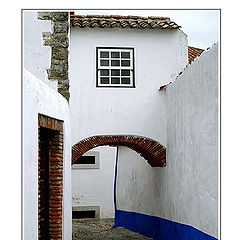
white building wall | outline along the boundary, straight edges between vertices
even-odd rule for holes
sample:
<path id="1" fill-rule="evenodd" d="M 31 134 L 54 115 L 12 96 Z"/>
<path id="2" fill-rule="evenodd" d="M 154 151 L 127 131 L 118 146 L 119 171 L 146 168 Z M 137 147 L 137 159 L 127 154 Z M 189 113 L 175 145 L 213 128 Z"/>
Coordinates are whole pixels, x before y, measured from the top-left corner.
<path id="1" fill-rule="evenodd" d="M 158 91 L 160 86 L 173 80 L 177 75 L 187 64 L 187 37 L 182 31 L 178 30 L 168 31 L 161 30 L 117 29 L 80 29 L 76 27 L 71 29 L 70 58 L 70 106 L 72 130 L 72 144 L 76 143 L 84 138 L 95 135 L 120 134 L 130 134 L 148 137 L 158 141 L 163 145 L 167 145 L 167 140 L 166 109 L 165 105 L 164 94 Z M 134 47 L 135 55 L 135 80 L 136 88 L 96 88 L 96 48 L 101 46 L 110 47 Z M 74 187 L 78 181 L 73 174 L 73 187 L 76 195 L 84 195 L 87 203 L 92 201 L 88 195 L 88 191 L 94 191 L 96 184 L 82 186 L 77 189 Z M 114 171 L 110 170 L 111 175 L 108 180 L 112 184 Z M 107 160 L 105 162 L 112 162 L 115 157 L 115 153 Z M 102 196 L 105 196 L 107 189 L 102 188 Z M 99 175 L 99 179 L 105 179 L 104 175 Z M 84 201 L 77 203 L 80 205 L 86 203 Z M 81 174 L 79 169 L 79 179 Z M 98 198 L 100 203 L 102 198 Z M 159 126 L 155 129 L 153 126 Z M 107 154 L 103 152 L 102 150 L 101 154 Z"/>
<path id="2" fill-rule="evenodd" d="M 142 213 L 159 217 L 192 226 L 214 237 L 218 236 L 218 150 L 218 49 L 218 45 L 212 47 L 209 51 L 204 52 L 191 66 L 188 66 L 175 82 L 167 87 L 166 91 L 163 91 L 167 98 L 167 166 L 163 168 L 152 168 L 144 162 L 141 157 L 137 157 L 129 150 L 121 148 L 119 154 L 117 188 L 117 208 L 122 210 Z M 152 125 L 152 128 L 157 130 L 161 124 L 159 121 L 158 125 Z"/>
<path id="3" fill-rule="evenodd" d="M 155 189 L 156 185 L 154 177 L 154 169 L 149 165 L 145 159 L 138 155 L 134 151 L 124 147 L 119 147 L 118 156 L 117 180 L 116 195 L 117 200 L 116 205 L 117 209 L 127 211 L 142 213 L 142 214 L 155 215 L 157 210 L 155 204 L 154 198 L 158 197 L 155 193 Z"/>
<path id="4" fill-rule="evenodd" d="M 29 72 L 25 70 L 23 73 L 23 236 L 24 240 L 29 240 L 38 239 L 38 113 L 64 121 L 64 129 L 63 133 L 64 137 L 63 156 L 64 171 L 63 182 L 63 236 L 66 240 L 72 238 L 72 221 L 71 208 L 72 204 L 71 187 L 71 131 L 69 107 L 67 101 L 58 93 L 44 83 Z"/>
<path id="5" fill-rule="evenodd" d="M 116 147 L 98 147 L 93 149 L 93 151 L 100 151 L 100 156 L 99 161 L 100 165 L 100 169 L 72 169 L 72 182 L 73 184 L 72 189 L 73 203 L 73 207 L 78 206 L 100 206 L 100 218 L 114 218 L 114 179 L 113 177 L 115 169 L 116 155 Z"/>
<path id="6" fill-rule="evenodd" d="M 175 220 L 190 224 L 215 237 L 218 237 L 218 90 L 218 45 L 212 47 L 209 51 L 205 52 L 189 67 L 184 72 L 174 83 L 167 88 L 168 102 L 168 134 L 167 157 L 169 164 L 169 171 L 167 177 L 169 193 L 168 199 L 172 199 L 169 205 L 168 214 Z"/>
<path id="7" fill-rule="evenodd" d="M 24 42 L 23 51 L 23 60 L 24 68 L 41 80 L 46 84 L 53 88 L 57 91 L 57 81 L 51 80 L 50 82 L 48 79 L 47 71 L 50 67 L 51 61 L 51 47 L 43 45 L 43 33 L 48 34 L 52 33 L 52 22 L 45 20 L 38 20 L 38 12 L 36 11 L 24 10 L 22 14 L 23 20 L 23 44 Z"/>
<path id="8" fill-rule="evenodd" d="M 166 117 L 164 113 L 164 104 L 158 90 L 161 85 L 169 82 L 174 79 L 177 75 L 187 64 L 187 38 L 185 34 L 178 30 L 174 31 L 154 30 L 108 29 L 87 29 L 71 28 L 70 65 L 70 88 L 71 98 L 70 103 L 71 115 L 71 119 L 73 130 L 73 143 L 77 142 L 81 139 L 92 135 L 117 134 L 132 134 L 141 135 L 155 139 L 166 145 Z M 134 47 L 135 51 L 135 78 L 136 88 L 96 88 L 96 46 Z M 161 122 L 163 127 L 156 131 L 152 129 L 152 124 Z"/>

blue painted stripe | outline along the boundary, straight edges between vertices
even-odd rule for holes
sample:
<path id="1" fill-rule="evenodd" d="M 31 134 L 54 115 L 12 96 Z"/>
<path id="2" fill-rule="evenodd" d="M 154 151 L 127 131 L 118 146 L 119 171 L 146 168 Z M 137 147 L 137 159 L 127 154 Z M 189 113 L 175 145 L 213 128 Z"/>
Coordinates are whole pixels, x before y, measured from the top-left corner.
<path id="1" fill-rule="evenodd" d="M 147 237 L 152 238 L 156 240 L 215 240 L 217 239 L 191 226 L 175 222 L 158 217 L 142 214 L 134 212 L 130 212 L 116 209 L 115 212 L 115 227 L 123 227 L 130 230 L 141 234 Z"/>
<path id="2" fill-rule="evenodd" d="M 118 148 L 117 146 L 116 157 L 115 169 L 114 184 L 114 202 L 115 214 L 116 212 L 116 188 L 117 176 L 117 172 L 118 158 Z"/>

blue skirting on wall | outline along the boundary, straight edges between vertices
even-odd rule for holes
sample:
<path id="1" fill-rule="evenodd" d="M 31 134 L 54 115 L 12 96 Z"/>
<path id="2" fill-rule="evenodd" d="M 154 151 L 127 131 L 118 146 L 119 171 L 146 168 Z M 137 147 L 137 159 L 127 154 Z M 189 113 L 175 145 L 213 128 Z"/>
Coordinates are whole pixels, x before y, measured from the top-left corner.
<path id="1" fill-rule="evenodd" d="M 144 236 L 158 240 L 216 240 L 216 238 L 202 232 L 191 226 L 175 222 L 158 217 L 142 214 L 134 212 L 131 212 L 120 210 L 115 209 L 115 227 L 123 227 L 132 231 L 139 233 Z"/>

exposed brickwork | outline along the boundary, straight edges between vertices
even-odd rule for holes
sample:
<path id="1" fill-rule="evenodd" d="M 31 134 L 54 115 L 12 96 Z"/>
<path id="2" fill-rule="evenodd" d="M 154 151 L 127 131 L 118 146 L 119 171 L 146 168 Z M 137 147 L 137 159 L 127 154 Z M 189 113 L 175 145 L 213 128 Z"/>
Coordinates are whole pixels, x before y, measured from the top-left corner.
<path id="1" fill-rule="evenodd" d="M 51 136 L 49 139 L 49 231 L 50 239 L 62 239 L 62 215 L 63 211 L 62 207 L 63 191 L 63 122 L 43 115 L 39 115 L 39 137 L 40 135 L 41 128 L 45 128 L 51 130 Z M 40 173 L 41 165 L 40 150 L 39 146 L 39 167 L 38 171 L 39 179 L 39 197 L 38 195 L 39 209 L 41 206 L 41 194 L 42 194 L 40 186 Z M 39 239 L 41 239 L 41 229 L 39 224 Z M 40 212 L 39 214 L 39 223 L 40 221 Z"/>
<path id="2" fill-rule="evenodd" d="M 166 148 L 156 141 L 149 138 L 137 136 L 119 135 L 114 135 L 110 136 L 95 136 L 87 138 L 75 144 L 72 148 L 72 165 L 76 162 L 78 158 L 91 149 L 100 146 L 108 145 L 111 146 L 124 146 L 134 150 L 147 160 L 149 164 L 153 167 L 162 167 L 166 165 Z"/>
<path id="3" fill-rule="evenodd" d="M 70 96 L 69 89 L 68 66 L 68 56 L 69 38 L 68 34 L 69 28 L 69 12 L 39 12 L 39 20 L 51 20 L 53 24 L 53 33 L 49 36 L 44 36 L 44 46 L 52 46 L 52 52 L 51 65 L 50 69 L 47 70 L 49 80 L 58 80 L 58 90 L 68 101 Z"/>

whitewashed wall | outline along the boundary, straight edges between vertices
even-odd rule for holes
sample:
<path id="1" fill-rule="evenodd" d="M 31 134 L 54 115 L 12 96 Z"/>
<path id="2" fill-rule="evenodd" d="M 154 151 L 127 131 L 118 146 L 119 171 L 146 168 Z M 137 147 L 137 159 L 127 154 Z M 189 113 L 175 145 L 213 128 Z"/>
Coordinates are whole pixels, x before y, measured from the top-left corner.
<path id="1" fill-rule="evenodd" d="M 187 37 L 182 31 L 125 29 L 87 29 L 71 28 L 70 39 L 70 106 L 72 130 L 72 145 L 84 138 L 95 135 L 118 134 L 132 134 L 149 137 L 154 139 L 165 145 L 167 144 L 166 105 L 164 98 L 165 94 L 158 91 L 160 86 L 173 80 L 177 75 L 187 64 Z M 135 78 L 136 88 L 96 88 L 96 47 L 100 46 L 115 47 L 134 47 L 135 53 Z M 73 175 L 73 187 L 75 194 L 79 195 L 84 194 L 85 200 L 78 203 L 79 205 L 93 202 L 87 197 L 86 191 L 95 191 L 95 184 L 84 186 L 78 188 L 78 194 L 75 185 L 78 181 Z M 106 179 L 106 184 L 112 183 L 114 175 L 111 169 L 108 180 L 102 175 L 98 174 L 99 179 Z M 106 162 L 110 162 L 115 161 L 115 154 L 112 154 Z M 107 195 L 106 189 L 101 188 L 103 196 Z M 99 204 L 103 200 L 99 197 Z M 134 153 L 136 158 L 138 158 L 138 154 Z M 81 174 L 79 169 L 79 180 Z M 101 154 L 105 154 L 103 149 Z"/>
<path id="2" fill-rule="evenodd" d="M 38 12 L 36 11 L 24 10 L 22 15 L 23 19 L 23 58 L 24 68 L 30 72 L 51 87 L 57 90 L 57 81 L 48 81 L 47 71 L 50 67 L 51 61 L 51 48 L 48 46 L 43 46 L 43 33 L 48 33 L 48 34 L 52 33 L 52 25 L 51 21 L 42 20 L 38 20 Z"/>
<path id="3" fill-rule="evenodd" d="M 72 209 L 71 182 L 71 131 L 69 107 L 67 101 L 58 93 L 44 83 L 29 72 L 25 70 L 23 74 L 23 194 L 23 236 L 24 240 L 29 240 L 38 239 L 38 115 L 39 113 L 64 121 L 64 143 L 63 150 L 64 148 L 63 159 L 64 168 L 63 185 L 63 233 L 64 239 L 71 239 L 72 235 L 72 218 L 71 213 Z"/>
<path id="4" fill-rule="evenodd" d="M 151 215 L 192 226 L 214 237 L 218 237 L 218 180 L 219 176 L 218 155 L 218 84 L 218 44 L 209 50 L 203 53 L 192 65 L 187 67 L 174 83 L 167 87 L 165 94 L 167 98 L 167 166 L 163 168 L 152 168 L 144 162 L 144 159 L 137 157 L 129 150 L 122 148 L 119 152 L 118 174 L 117 187 L 117 205 L 118 209 Z M 152 128 L 156 130 L 160 127 L 161 123 L 159 121 L 158 125 L 152 125 Z"/>
<path id="5" fill-rule="evenodd" d="M 100 206 L 100 218 L 114 218 L 114 181 L 113 177 L 115 169 L 116 155 L 116 147 L 98 147 L 93 149 L 93 151 L 100 151 L 100 156 L 99 161 L 100 165 L 100 169 L 72 169 L 72 180 L 73 184 L 72 189 L 73 202 L 73 206 Z"/>
<path id="6" fill-rule="evenodd" d="M 132 134 L 141 135 L 155 139 L 164 144 L 166 143 L 166 117 L 164 113 L 165 107 L 158 90 L 161 85 L 169 82 L 174 79 L 177 75 L 187 64 L 187 38 L 185 34 L 178 30 L 174 31 L 162 30 L 100 29 L 87 29 L 71 28 L 70 65 L 70 88 L 71 98 L 70 102 L 71 120 L 73 129 L 72 138 L 74 143 L 85 137 L 98 134 Z M 136 88 L 96 88 L 96 46 L 124 47 L 122 46 L 135 47 L 135 76 Z M 152 126 L 160 122 L 163 127 L 157 130 L 153 129 Z"/>
<path id="7" fill-rule="evenodd" d="M 160 197 L 155 193 L 156 183 L 153 175 L 155 170 L 149 165 L 145 159 L 135 153 L 134 151 L 124 147 L 119 147 L 118 156 L 117 182 L 116 193 L 116 197 L 117 201 L 116 203 L 117 209 L 127 211 L 136 212 L 144 214 L 152 215 L 156 215 L 156 211 L 157 211 L 154 199 Z"/>

